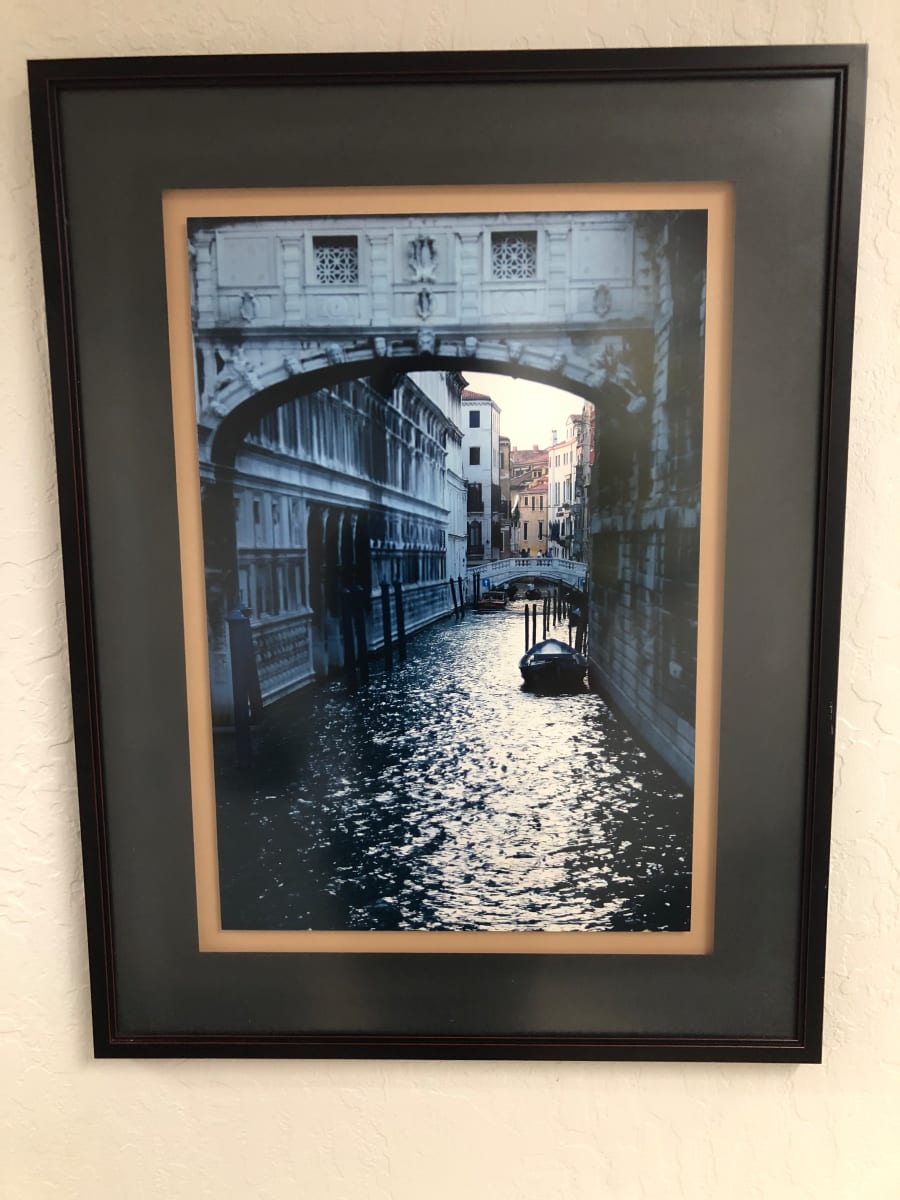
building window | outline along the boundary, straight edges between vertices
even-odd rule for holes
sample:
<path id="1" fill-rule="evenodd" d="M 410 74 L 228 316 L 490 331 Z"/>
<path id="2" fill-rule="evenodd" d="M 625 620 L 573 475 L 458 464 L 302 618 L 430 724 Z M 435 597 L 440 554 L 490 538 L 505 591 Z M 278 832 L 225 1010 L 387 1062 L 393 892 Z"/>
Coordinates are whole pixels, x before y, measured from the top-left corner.
<path id="1" fill-rule="evenodd" d="M 535 279 L 537 274 L 537 233 L 533 231 L 511 231 L 491 233 L 492 276 L 495 280 L 516 280 Z"/>
<path id="2" fill-rule="evenodd" d="M 527 543 L 528 539 L 528 523 L 527 521 L 523 523 L 523 532 L 522 536 L 523 542 Z"/>
<path id="3" fill-rule="evenodd" d="M 469 422 L 469 428 L 480 428 L 480 412 L 476 410 L 470 410 L 468 414 Z"/>
<path id="4" fill-rule="evenodd" d="M 359 282 L 358 242 L 356 236 L 324 236 L 313 238 L 316 283 L 322 284 L 351 284 Z"/>
<path id="5" fill-rule="evenodd" d="M 539 501 L 539 506 L 540 510 L 543 510 L 544 506 L 544 499 L 543 495 L 541 495 Z"/>
<path id="6" fill-rule="evenodd" d="M 480 447 L 470 447 L 469 452 L 469 465 L 480 465 Z"/>
<path id="7" fill-rule="evenodd" d="M 539 520 L 538 525 L 538 541 L 542 540 L 544 535 L 543 530 L 543 522 Z"/>

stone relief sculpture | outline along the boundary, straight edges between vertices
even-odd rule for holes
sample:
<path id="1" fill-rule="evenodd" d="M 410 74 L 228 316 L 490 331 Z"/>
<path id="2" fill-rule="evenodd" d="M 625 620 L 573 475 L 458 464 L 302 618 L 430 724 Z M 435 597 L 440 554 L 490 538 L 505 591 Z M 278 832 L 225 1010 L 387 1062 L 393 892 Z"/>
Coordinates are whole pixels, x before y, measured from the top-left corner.
<path id="1" fill-rule="evenodd" d="M 437 247 L 434 238 L 421 234 L 409 242 L 408 255 L 408 261 L 413 281 L 419 283 L 434 283 L 438 261 Z"/>
<path id="2" fill-rule="evenodd" d="M 421 320 L 428 320 L 432 314 L 433 308 L 433 300 L 430 288 L 422 288 L 417 295 L 416 304 L 416 310 L 417 314 Z"/>
<path id="3" fill-rule="evenodd" d="M 593 308 L 596 314 L 600 317 L 604 317 L 608 315 L 612 308 L 612 295 L 610 289 L 605 285 L 600 285 L 594 290 L 593 301 Z"/>
<path id="4" fill-rule="evenodd" d="M 220 350 L 219 354 L 223 361 L 223 365 L 217 377 L 215 389 L 218 394 L 236 382 L 242 382 L 253 390 L 259 390 L 262 386 L 257 374 L 257 369 L 248 357 L 243 346 L 239 344 L 230 351 Z"/>
<path id="5" fill-rule="evenodd" d="M 248 323 L 252 323 L 259 314 L 259 304 L 254 294 L 249 291 L 243 291 L 239 311 L 242 320 Z"/>

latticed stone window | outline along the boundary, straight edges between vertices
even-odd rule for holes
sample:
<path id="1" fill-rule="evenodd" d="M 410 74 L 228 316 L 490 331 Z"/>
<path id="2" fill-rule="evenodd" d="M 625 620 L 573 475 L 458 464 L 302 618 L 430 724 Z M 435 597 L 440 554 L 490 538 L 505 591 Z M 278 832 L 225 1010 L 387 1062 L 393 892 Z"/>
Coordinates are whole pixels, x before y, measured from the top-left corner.
<path id="1" fill-rule="evenodd" d="M 491 234 L 492 272 L 493 278 L 503 280 L 519 280 L 535 278 L 537 273 L 537 233 L 533 231 L 510 231 L 508 232 L 495 232 Z"/>
<path id="2" fill-rule="evenodd" d="M 313 238 L 316 282 L 322 284 L 348 284 L 359 283 L 359 273 L 358 242 L 355 236 L 324 236 Z"/>

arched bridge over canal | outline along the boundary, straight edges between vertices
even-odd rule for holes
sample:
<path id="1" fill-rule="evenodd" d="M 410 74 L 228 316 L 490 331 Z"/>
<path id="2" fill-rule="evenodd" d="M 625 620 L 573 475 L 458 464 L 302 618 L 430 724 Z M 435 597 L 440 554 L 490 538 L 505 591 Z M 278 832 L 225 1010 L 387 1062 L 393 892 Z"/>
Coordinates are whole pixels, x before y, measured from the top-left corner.
<path id="1" fill-rule="evenodd" d="M 480 577 L 482 590 L 488 586 L 493 587 L 524 579 L 556 583 L 584 591 L 586 579 L 586 566 L 584 562 L 564 558 L 542 557 L 519 557 L 481 563 L 467 568 L 467 580 L 470 586 L 476 575 Z"/>

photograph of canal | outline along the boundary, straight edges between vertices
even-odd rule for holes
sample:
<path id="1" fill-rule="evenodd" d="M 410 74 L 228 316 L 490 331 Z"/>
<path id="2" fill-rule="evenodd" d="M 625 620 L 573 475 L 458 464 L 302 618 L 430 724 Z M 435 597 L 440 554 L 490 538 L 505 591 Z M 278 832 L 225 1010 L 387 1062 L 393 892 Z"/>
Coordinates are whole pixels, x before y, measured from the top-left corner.
<path id="1" fill-rule="evenodd" d="M 254 215 L 193 215 L 183 224 L 189 286 L 203 577 L 214 810 L 195 822 L 195 837 L 213 841 L 197 870 L 214 872 L 214 918 L 221 930 L 456 933 L 687 933 L 694 909 L 695 777 L 709 213 L 703 206 L 627 208 L 390 209 L 281 215 L 269 205 Z"/>

